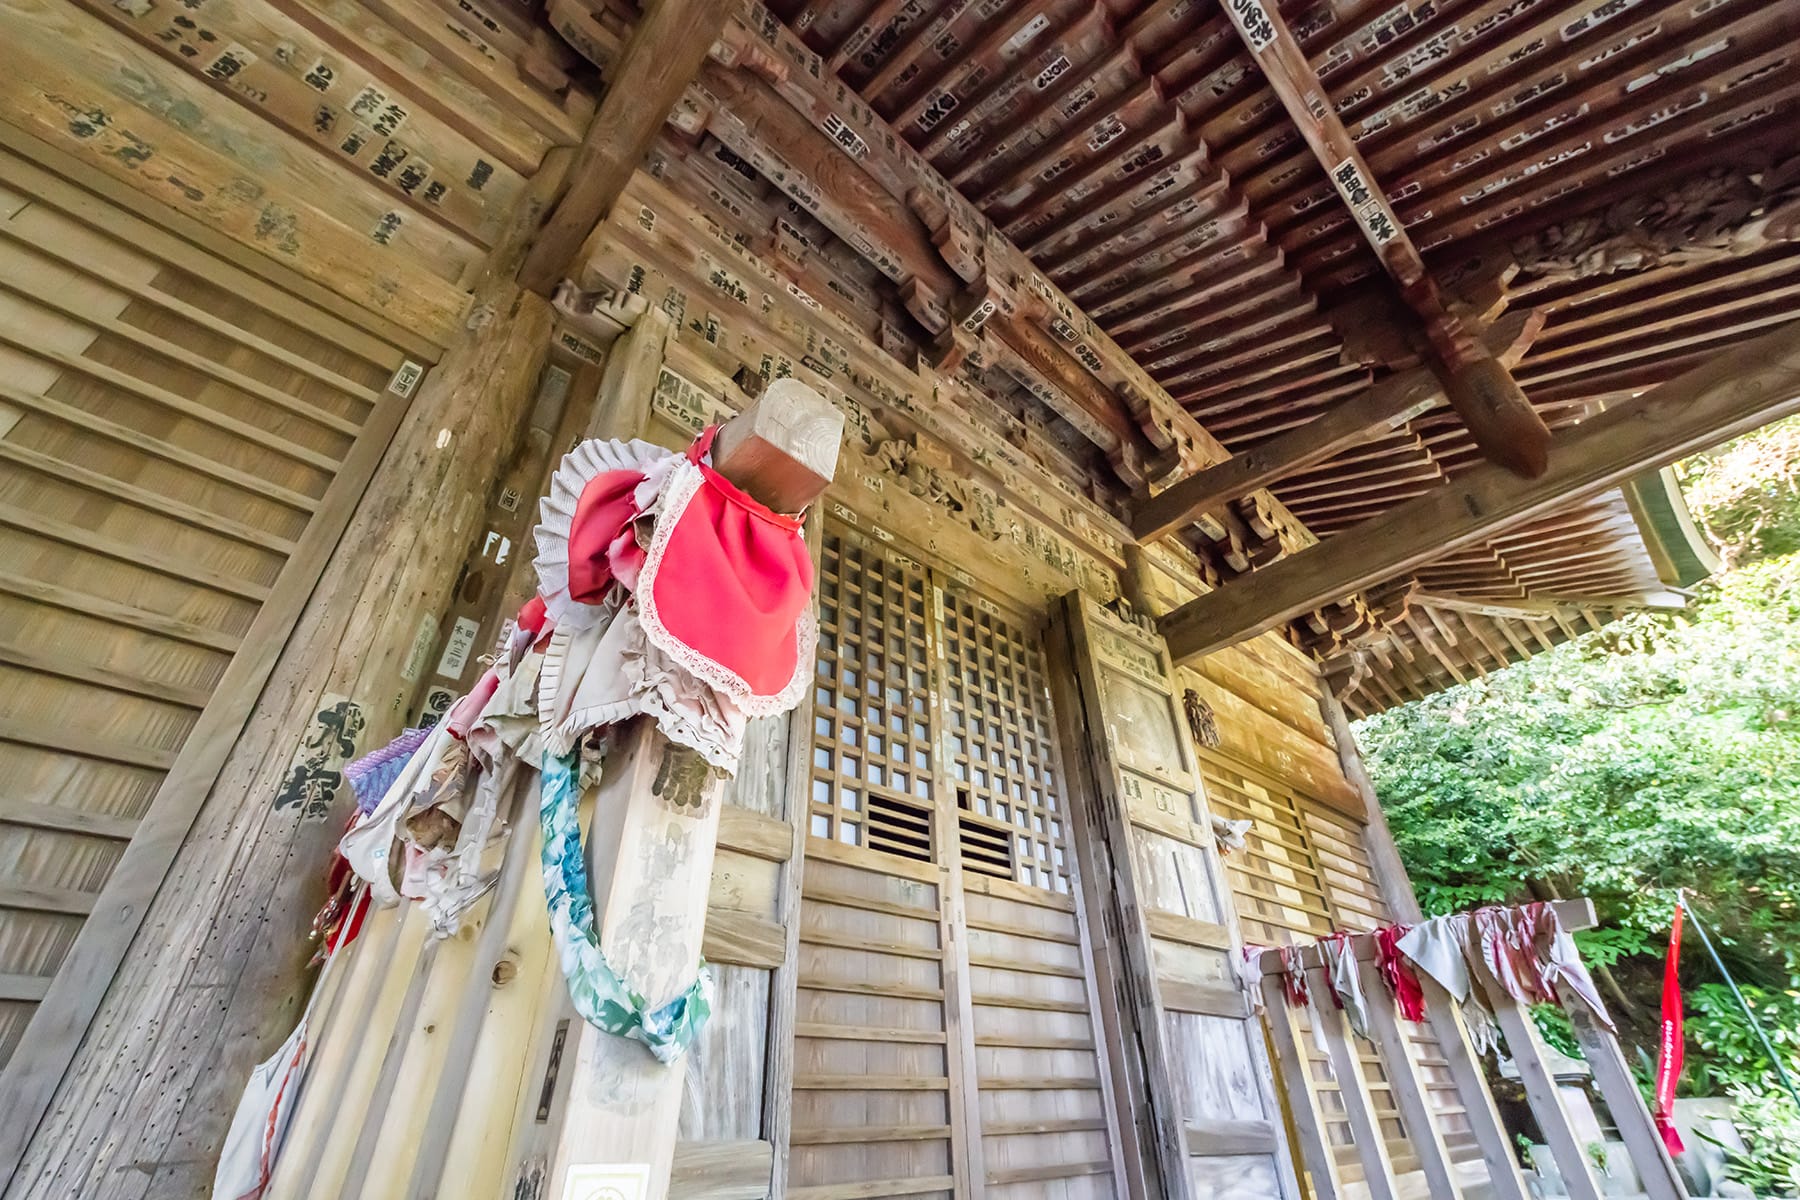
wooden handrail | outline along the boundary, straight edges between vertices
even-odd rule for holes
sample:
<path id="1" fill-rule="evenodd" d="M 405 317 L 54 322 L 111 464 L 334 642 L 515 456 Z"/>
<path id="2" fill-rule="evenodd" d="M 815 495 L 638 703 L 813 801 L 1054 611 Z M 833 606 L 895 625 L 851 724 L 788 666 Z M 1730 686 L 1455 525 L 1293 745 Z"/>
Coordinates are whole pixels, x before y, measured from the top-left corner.
<path id="1" fill-rule="evenodd" d="M 1462 1185 L 1432 1117 L 1426 1088 L 1392 993 L 1379 979 L 1375 938 L 1364 932 L 1349 938 L 1369 1014 L 1369 1032 L 1432 1196 L 1460 1200 Z M 1476 971 L 1471 976 L 1496 1018 L 1530 1106 L 1572 1200 L 1600 1200 L 1601 1192 L 1585 1147 L 1563 1105 L 1546 1048 L 1525 1005 Z M 1686 1193 L 1635 1086 L 1617 1041 L 1580 999 L 1565 992 L 1561 1000 L 1649 1200 L 1686 1200 Z M 1287 1007 L 1281 978 L 1284 968 L 1280 951 L 1268 948 L 1256 959 L 1278 1071 L 1289 1091 L 1299 1145 L 1321 1200 L 1334 1200 L 1344 1193 L 1323 1111 L 1316 1098 L 1297 1011 Z M 1456 1001 L 1433 979 L 1421 972 L 1427 1021 L 1438 1038 L 1489 1173 L 1494 1196 L 1503 1200 L 1525 1200 L 1526 1192 L 1510 1137 L 1498 1117 Z M 1372 1200 L 1398 1195 L 1394 1169 L 1383 1141 L 1360 1056 L 1343 1011 L 1316 998 L 1312 1017 L 1331 1063 Z M 1553 901 L 1556 915 L 1565 930 L 1592 928 L 1598 921 L 1591 900 Z M 1326 964 L 1316 942 L 1300 949 L 1300 961 L 1315 998 L 1330 994 Z"/>
<path id="2" fill-rule="evenodd" d="M 1564 929 L 1573 931 L 1592 927 L 1597 924 L 1597 916 L 1591 899 L 1553 900 L 1552 905 Z M 1375 962 L 1376 953 L 1373 934 L 1353 934 L 1349 940 L 1358 962 Z M 1258 965 L 1264 975 L 1280 974 L 1283 969 L 1279 948 L 1268 948 L 1259 956 Z M 1307 970 L 1323 966 L 1316 943 L 1302 947 L 1302 960 Z"/>

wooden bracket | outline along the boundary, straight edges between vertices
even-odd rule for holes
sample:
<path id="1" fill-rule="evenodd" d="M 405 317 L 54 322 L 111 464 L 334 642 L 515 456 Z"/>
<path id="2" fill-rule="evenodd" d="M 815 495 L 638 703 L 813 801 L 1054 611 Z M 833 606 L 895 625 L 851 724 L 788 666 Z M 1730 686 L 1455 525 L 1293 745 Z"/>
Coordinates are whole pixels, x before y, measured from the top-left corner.
<path id="1" fill-rule="evenodd" d="M 905 198 L 907 206 L 925 226 L 944 263 L 964 281 L 973 284 L 986 274 L 986 240 L 984 227 L 972 227 L 962 218 L 961 210 L 954 210 L 925 188 L 915 187 L 908 191 Z"/>

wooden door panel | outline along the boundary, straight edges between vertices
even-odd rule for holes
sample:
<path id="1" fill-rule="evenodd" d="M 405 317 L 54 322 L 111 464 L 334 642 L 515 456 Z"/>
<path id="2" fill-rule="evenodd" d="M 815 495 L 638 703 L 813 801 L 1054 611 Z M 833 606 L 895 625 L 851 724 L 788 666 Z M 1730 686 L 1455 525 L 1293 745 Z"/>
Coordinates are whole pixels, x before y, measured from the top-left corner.
<path id="1" fill-rule="evenodd" d="M 1037 631 L 912 556 L 840 526 L 826 527 L 820 570 L 821 654 L 815 682 L 809 812 L 800 942 L 790 1194 L 806 1200 L 918 1194 L 1071 1200 L 1117 1196 L 1114 1111 L 1095 1027 L 1088 943 L 1074 896 L 1075 871 Z"/>

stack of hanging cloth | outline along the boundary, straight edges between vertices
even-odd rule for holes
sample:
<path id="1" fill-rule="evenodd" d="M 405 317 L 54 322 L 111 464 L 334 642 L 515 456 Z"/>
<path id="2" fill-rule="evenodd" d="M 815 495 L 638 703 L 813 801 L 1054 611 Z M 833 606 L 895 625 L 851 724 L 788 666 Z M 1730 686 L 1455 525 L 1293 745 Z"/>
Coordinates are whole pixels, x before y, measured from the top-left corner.
<path id="1" fill-rule="evenodd" d="M 709 463 L 715 426 L 680 453 L 639 441 L 585 441 L 556 470 L 535 531 L 537 594 L 507 627 L 485 673 L 433 728 L 416 730 L 348 767 L 360 811 L 338 848 L 377 905 L 418 901 L 441 937 L 454 933 L 463 914 L 496 880 L 480 864 L 516 789 L 535 791 L 544 839 L 542 866 L 552 932 L 577 1011 L 597 1027 L 638 1041 L 669 1062 L 693 1042 L 710 1008 L 710 975 L 702 962 L 691 989 L 653 1011 L 610 969 L 600 951 L 577 815 L 580 793 L 600 778 L 612 731 L 635 717 L 649 718 L 669 741 L 694 751 L 715 778 L 735 773 L 748 720 L 789 710 L 807 693 L 817 635 L 810 604 L 814 574 L 800 519 L 774 513 L 721 476 Z"/>
<path id="2" fill-rule="evenodd" d="M 1415 971 L 1429 976 L 1460 1005 L 1475 1049 L 1481 1054 L 1498 1045 L 1498 1027 L 1479 981 L 1485 981 L 1520 1003 L 1559 1002 L 1567 995 L 1582 1002 L 1609 1031 L 1614 1028 L 1573 940 L 1550 903 L 1533 903 L 1511 908 L 1491 907 L 1426 920 L 1415 925 L 1395 925 L 1373 931 L 1377 972 L 1393 994 L 1397 1010 L 1414 1023 L 1425 1019 L 1424 993 Z M 1349 933 L 1334 933 L 1317 942 L 1332 1000 L 1358 1036 L 1368 1036 L 1368 1011 Z M 1281 951 L 1284 996 L 1291 1007 L 1305 1007 L 1312 1002 L 1299 955 L 1292 946 Z M 1254 983 L 1263 947 L 1245 947 L 1245 983 Z"/>

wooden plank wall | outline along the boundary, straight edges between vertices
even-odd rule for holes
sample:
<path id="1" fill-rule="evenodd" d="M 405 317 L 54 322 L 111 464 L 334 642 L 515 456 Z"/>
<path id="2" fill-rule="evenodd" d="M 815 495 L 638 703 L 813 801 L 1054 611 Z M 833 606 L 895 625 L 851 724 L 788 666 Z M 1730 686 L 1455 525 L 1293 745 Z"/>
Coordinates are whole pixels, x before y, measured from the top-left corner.
<path id="1" fill-rule="evenodd" d="M 460 340 L 486 260 L 510 245 L 547 151 L 577 140 L 591 107 L 589 71 L 573 81 L 561 68 L 576 61 L 530 34 L 528 15 L 500 2 L 257 0 L 116 4 L 93 0 L 8 0 L 0 5 L 0 339 L 0 626 L 0 673 L 10 685 L 0 724 L 0 1060 L 26 1040 L 32 1053 L 0 1082 L 0 1183 L 31 1133 L 280 650 L 427 368 Z M 300 811 L 316 830 L 331 790 L 298 770 L 263 794 L 282 821 Z M 362 720 L 352 702 L 335 739 L 316 729 L 294 763 L 348 755 Z M 260 862 L 253 847 L 241 862 L 257 910 L 284 867 L 285 851 Z M 179 958 L 209 936 L 231 941 L 234 974 L 258 937 L 230 934 L 228 920 L 166 951 Z M 106 1145 L 71 1138 L 77 1156 L 110 1154 L 129 1134 L 116 1125 Z M 88 912 L 110 913 L 106 935 L 74 940 Z M 91 1085 L 113 1098 L 137 1087 L 94 1070 Z M 173 1014 L 146 1012 L 135 1019 L 192 1034 Z M 344 694 L 298 701 L 329 717 Z M 292 898 L 297 910 L 316 896 L 316 881 Z M 451 584 L 421 580 L 420 601 Z M 141 1036 L 126 1057 L 159 1053 Z"/>
<path id="2" fill-rule="evenodd" d="M 387 388 L 406 351 L 155 228 L 17 154 L 0 150 L 0 630 L 0 1016 L 0 1063 L 12 1050 L 232 660 L 247 638 L 271 632 L 256 622 L 272 595 L 309 589 L 318 565 L 293 565 L 303 543 L 336 537 L 406 401 Z M 349 462 L 363 437 L 380 439 L 364 462 Z"/>
<path id="3" fill-rule="evenodd" d="M 1061 1200 L 1100 1200 L 1121 1194 L 1109 1143 L 1109 1096 L 1104 1086 L 1103 1048 L 1099 1045 L 1085 941 L 1074 898 L 965 871 L 965 906 L 980 1129 L 987 1195 L 996 1200 L 1048 1196 Z"/>
<path id="4" fill-rule="evenodd" d="M 1245 849 L 1223 859 L 1238 918 L 1248 942 L 1269 945 L 1310 941 L 1337 928 L 1363 932 L 1393 922 L 1366 842 L 1363 795 L 1345 774 L 1334 734 L 1328 728 L 1318 701 L 1322 684 L 1310 663 L 1271 634 L 1178 669 L 1178 682 L 1208 703 L 1216 714 L 1220 746 L 1200 751 L 1200 767 L 1209 805 L 1219 816 L 1253 821 Z M 1448 1145 L 1460 1157 L 1478 1156 L 1458 1094 L 1437 1041 L 1423 1025 L 1405 1027 L 1437 1121 Z M 1346 1176 L 1359 1173 L 1342 1099 L 1315 1039 L 1304 1040 L 1319 1097 Z M 1378 1115 L 1399 1171 L 1417 1166 L 1373 1044 L 1358 1040 Z"/>

